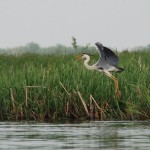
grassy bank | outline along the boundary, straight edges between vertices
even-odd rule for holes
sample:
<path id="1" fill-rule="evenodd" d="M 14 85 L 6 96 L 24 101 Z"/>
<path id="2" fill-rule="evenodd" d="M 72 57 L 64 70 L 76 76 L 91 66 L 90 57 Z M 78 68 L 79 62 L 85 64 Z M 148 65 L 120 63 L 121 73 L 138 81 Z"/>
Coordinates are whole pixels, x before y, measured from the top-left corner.
<path id="1" fill-rule="evenodd" d="M 120 58 L 120 62 L 119 66 L 125 68 L 124 72 L 120 74 L 114 75 L 118 78 L 120 90 L 122 95 L 118 101 L 115 95 L 113 81 L 107 77 L 97 72 L 86 70 L 81 62 L 75 61 L 74 55 L 61 56 L 49 55 L 25 54 L 21 56 L 0 56 L 0 119 L 3 120 L 45 120 L 68 119 L 94 118 L 102 120 L 117 119 L 150 119 L 150 70 L 149 66 L 150 62 L 150 52 L 127 52 L 127 51 L 118 54 Z M 91 57 L 91 63 L 96 61 L 99 55 L 96 55 Z"/>

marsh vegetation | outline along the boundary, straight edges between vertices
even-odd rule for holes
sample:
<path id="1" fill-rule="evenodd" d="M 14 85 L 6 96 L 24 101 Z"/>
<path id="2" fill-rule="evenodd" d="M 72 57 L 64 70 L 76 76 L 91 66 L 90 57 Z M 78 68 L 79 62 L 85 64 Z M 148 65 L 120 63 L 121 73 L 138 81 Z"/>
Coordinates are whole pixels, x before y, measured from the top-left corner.
<path id="1" fill-rule="evenodd" d="M 0 55 L 0 104 L 1 108 L 0 111 L 0 120 L 38 120 L 42 121 L 47 120 L 74 119 L 87 119 L 110 120 L 115 120 L 113 119 L 121 120 L 136 119 L 141 120 L 150 118 L 150 70 L 149 66 L 150 62 L 150 51 L 135 51 L 131 52 L 125 51 L 121 52 L 117 52 L 117 54 L 120 58 L 120 66 L 126 69 L 122 74 L 113 74 L 118 78 L 121 95 L 120 99 L 116 99 L 113 82 L 111 79 L 97 72 L 86 70 L 82 63 L 74 59 L 74 56 L 80 51 L 76 51 L 73 53 L 68 53 L 64 50 L 65 54 L 55 53 L 47 54 L 27 53 L 16 55 Z M 95 52 L 91 59 L 91 63 L 96 62 L 99 54 Z"/>

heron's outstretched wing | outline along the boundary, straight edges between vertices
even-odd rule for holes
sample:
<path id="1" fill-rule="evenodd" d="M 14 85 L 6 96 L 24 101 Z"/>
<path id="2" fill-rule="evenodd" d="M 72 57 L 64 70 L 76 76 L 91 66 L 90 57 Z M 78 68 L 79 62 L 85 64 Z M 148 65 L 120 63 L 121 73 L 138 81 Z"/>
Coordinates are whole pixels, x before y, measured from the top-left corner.
<path id="1" fill-rule="evenodd" d="M 94 44 L 98 47 L 99 53 L 101 57 L 96 64 L 98 66 L 103 66 L 108 64 L 113 66 L 117 66 L 118 64 L 119 59 L 115 54 L 113 51 L 106 47 L 105 47 L 100 43 L 99 43 Z"/>

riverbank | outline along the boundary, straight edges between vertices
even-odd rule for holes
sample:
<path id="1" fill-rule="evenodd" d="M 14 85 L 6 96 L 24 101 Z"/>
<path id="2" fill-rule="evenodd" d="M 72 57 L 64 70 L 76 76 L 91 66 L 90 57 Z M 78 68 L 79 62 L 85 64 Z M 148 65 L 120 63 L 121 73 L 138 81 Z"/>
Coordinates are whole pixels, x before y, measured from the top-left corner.
<path id="1" fill-rule="evenodd" d="M 8 56 L 2 55 L 0 57 L 0 104 L 1 107 L 0 112 L 0 120 L 28 120 L 51 121 L 63 119 L 87 119 L 110 120 L 141 120 L 150 119 L 150 70 L 149 66 L 150 62 L 149 58 L 150 54 L 150 51 L 131 52 L 126 51 L 118 53 L 120 60 L 119 66 L 124 68 L 126 70 L 119 74 L 113 74 L 118 78 L 121 95 L 120 99 L 116 99 L 113 81 L 109 78 L 97 72 L 86 70 L 82 62 L 75 61 L 73 54 L 69 55 L 51 55 L 25 54 L 19 56 L 9 55 Z M 91 58 L 91 63 L 97 61 L 98 53 Z"/>

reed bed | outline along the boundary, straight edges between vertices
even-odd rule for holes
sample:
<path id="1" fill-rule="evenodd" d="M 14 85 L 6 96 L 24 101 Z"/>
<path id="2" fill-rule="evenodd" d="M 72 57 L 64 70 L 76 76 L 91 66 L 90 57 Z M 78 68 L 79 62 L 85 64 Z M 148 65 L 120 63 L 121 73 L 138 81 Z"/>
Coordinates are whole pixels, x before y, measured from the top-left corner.
<path id="1" fill-rule="evenodd" d="M 150 62 L 150 52 L 146 51 L 136 52 L 131 52 L 125 51 L 118 54 L 120 58 L 120 62 L 119 66 L 125 68 L 125 71 L 120 74 L 113 74 L 118 78 L 121 95 L 120 99 L 117 99 L 115 95 L 113 81 L 109 78 L 97 72 L 86 70 L 82 63 L 74 59 L 74 55 L 48 55 L 28 54 L 24 54 L 21 56 L 14 56 L 12 55 L 8 56 L 0 55 L 0 107 L 1 105 L 0 114 L 0 120 L 27 120 L 50 121 L 69 119 L 87 119 L 110 120 L 142 120 L 150 118 L 150 70 L 149 66 Z M 97 54 L 91 57 L 91 63 L 97 61 Z"/>

